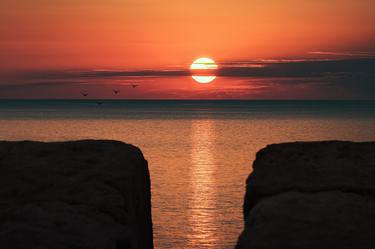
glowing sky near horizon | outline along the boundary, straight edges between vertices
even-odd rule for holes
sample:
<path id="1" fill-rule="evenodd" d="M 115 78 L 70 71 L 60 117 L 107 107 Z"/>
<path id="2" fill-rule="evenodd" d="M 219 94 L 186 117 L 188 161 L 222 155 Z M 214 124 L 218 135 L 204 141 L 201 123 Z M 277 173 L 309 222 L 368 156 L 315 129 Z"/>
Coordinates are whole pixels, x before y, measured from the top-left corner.
<path id="1" fill-rule="evenodd" d="M 0 5 L 0 67 L 8 69 L 35 68 L 146 68 L 155 68 L 181 66 L 188 66 L 195 58 L 207 56 L 219 61 L 277 57 L 282 56 L 297 56 L 316 51 L 366 51 L 374 49 L 375 39 L 374 17 L 375 5 L 374 0 L 344 0 L 312 1 L 290 0 L 250 1 L 210 0 L 206 1 L 194 0 L 189 1 L 149 0 L 125 1 L 113 0 L 17 0 L 1 0 Z"/>
<path id="2" fill-rule="evenodd" d="M 309 1 L 293 0 L 246 1 L 214 0 L 203 1 L 197 0 L 186 1 L 154 0 L 63 0 L 1 0 L 0 8 L 0 85 L 32 83 L 39 84 L 39 79 L 15 79 L 12 75 L 22 76 L 24 72 L 58 70 L 141 70 L 149 69 L 160 70 L 170 69 L 187 70 L 194 59 L 202 57 L 213 58 L 219 66 L 235 61 L 266 60 L 285 58 L 352 58 L 373 56 L 375 51 L 375 14 L 375 2 L 371 0 L 313 0 Z M 177 92 L 184 87 L 175 82 L 160 84 L 154 92 L 144 91 L 142 97 L 166 96 L 173 92 L 177 96 L 186 96 Z M 247 96 L 243 86 L 226 81 L 230 85 L 214 91 L 221 91 L 230 87 Z M 25 96 L 18 92 L 11 91 L 8 86 L 7 90 L 0 89 L 0 97 Z M 103 79 L 91 80 L 89 84 L 100 83 Z M 275 92 L 266 94 L 274 96 Z M 169 84 L 175 85 L 168 89 Z M 170 92 L 163 93 L 163 89 Z"/>

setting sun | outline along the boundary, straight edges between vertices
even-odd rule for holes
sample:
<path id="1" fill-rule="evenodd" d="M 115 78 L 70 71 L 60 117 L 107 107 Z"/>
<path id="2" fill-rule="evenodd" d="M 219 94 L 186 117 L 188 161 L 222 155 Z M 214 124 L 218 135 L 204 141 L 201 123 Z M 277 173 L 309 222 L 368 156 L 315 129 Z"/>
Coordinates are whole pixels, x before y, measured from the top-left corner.
<path id="1" fill-rule="evenodd" d="M 213 59 L 209 58 L 202 57 L 202 58 L 197 59 L 191 64 L 190 69 L 192 70 L 193 74 L 192 78 L 199 83 L 203 84 L 212 82 L 216 77 L 214 74 L 213 70 L 217 70 L 218 66 L 217 65 Z"/>
<path id="2" fill-rule="evenodd" d="M 197 69 L 200 70 L 204 70 L 217 69 L 218 67 L 214 60 L 213 60 L 209 58 L 200 58 L 198 59 L 197 59 L 191 64 L 190 69 L 193 70 Z"/>

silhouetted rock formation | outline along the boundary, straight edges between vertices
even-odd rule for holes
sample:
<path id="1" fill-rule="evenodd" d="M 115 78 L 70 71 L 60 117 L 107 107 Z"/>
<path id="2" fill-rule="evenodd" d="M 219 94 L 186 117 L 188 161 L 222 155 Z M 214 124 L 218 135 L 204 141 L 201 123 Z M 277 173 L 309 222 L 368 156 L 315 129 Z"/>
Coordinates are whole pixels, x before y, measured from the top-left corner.
<path id="1" fill-rule="evenodd" d="M 114 141 L 86 141 L 49 143 L 33 142 L 0 142 L 0 248 L 7 249 L 139 249 L 153 249 L 150 195 L 150 183 L 147 162 L 139 149 L 134 146 Z"/>
<path id="2" fill-rule="evenodd" d="M 245 228 L 237 244 L 237 249 L 267 249 L 272 248 L 301 249 L 324 249 L 341 248 L 366 249 L 375 248 L 375 143 L 332 142 L 303 142 L 270 145 L 258 152 L 254 165 L 254 169 L 247 181 L 247 187 L 244 205 Z"/>

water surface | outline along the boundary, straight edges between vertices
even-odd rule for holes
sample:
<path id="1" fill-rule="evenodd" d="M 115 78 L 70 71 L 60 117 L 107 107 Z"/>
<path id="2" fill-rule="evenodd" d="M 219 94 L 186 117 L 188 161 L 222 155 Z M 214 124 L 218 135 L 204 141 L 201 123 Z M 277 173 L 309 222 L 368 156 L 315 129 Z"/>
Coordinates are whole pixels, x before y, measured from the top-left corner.
<path id="1" fill-rule="evenodd" d="M 251 171 L 251 164 L 257 151 L 268 144 L 288 141 L 307 140 L 351 140 L 360 141 L 375 140 L 375 101 L 116 101 L 101 100 L 101 105 L 95 100 L 0 100 L 0 140 L 32 140 L 53 141 L 83 139 L 116 139 L 139 146 L 149 163 L 152 183 L 152 197 L 155 247 L 163 248 L 233 248 L 242 227 L 242 203 L 246 178 Z"/>

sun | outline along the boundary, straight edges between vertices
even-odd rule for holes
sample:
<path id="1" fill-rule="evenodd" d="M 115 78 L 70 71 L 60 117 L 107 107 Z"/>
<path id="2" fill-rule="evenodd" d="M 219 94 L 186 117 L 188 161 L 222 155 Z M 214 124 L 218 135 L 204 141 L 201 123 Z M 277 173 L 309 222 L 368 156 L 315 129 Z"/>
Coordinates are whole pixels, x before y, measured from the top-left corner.
<path id="1" fill-rule="evenodd" d="M 191 64 L 190 68 L 191 70 L 200 69 L 206 70 L 209 69 L 217 69 L 218 67 L 215 62 L 215 61 L 210 58 L 200 58 L 198 59 L 197 59 Z"/>
<path id="2" fill-rule="evenodd" d="M 213 59 L 204 57 L 197 59 L 191 64 L 190 69 L 193 73 L 192 78 L 199 83 L 205 84 L 208 83 L 212 82 L 216 77 L 215 72 L 218 68 L 218 66 Z"/>

